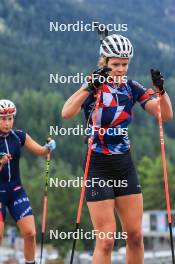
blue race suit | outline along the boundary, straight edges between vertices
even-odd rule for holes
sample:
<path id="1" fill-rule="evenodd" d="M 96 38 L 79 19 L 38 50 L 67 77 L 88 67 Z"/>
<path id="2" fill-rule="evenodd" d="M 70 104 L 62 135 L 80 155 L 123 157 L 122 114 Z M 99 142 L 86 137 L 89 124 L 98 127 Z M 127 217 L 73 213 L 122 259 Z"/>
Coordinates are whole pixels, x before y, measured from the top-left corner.
<path id="1" fill-rule="evenodd" d="M 99 108 L 97 114 L 97 119 L 96 126 L 94 129 L 94 137 L 92 149 L 95 152 L 102 153 L 107 155 L 116 154 L 123 154 L 127 152 L 130 148 L 130 143 L 128 135 L 128 126 L 132 120 L 132 109 L 136 102 L 139 102 L 143 109 L 145 108 L 145 104 L 151 99 L 147 93 L 145 88 L 136 81 L 129 81 L 126 83 L 124 83 L 119 86 L 113 83 L 107 83 L 103 84 L 103 89 L 101 93 L 101 98 Z M 82 106 L 82 109 L 84 109 L 85 116 L 88 121 L 89 131 L 89 138 L 92 132 L 92 128 L 94 113 L 95 100 L 93 95 L 90 95 L 85 101 Z"/>
<path id="2" fill-rule="evenodd" d="M 88 125 L 88 133 L 89 139 L 93 129 L 94 136 L 87 178 L 89 182 L 89 186 L 86 186 L 85 193 L 86 201 L 91 202 L 112 199 L 122 196 L 141 193 L 141 188 L 135 167 L 131 156 L 130 147 L 130 143 L 128 135 L 128 127 L 132 120 L 132 109 L 136 102 L 140 103 L 143 109 L 145 109 L 145 104 L 151 99 L 144 87 L 135 81 L 129 81 L 120 85 L 116 85 L 115 83 L 104 83 L 101 95 L 98 112 L 97 111 L 96 128 L 93 127 L 95 103 L 95 99 L 93 95 L 89 95 L 82 106 Z M 84 171 L 87 158 L 87 153 L 83 165 Z M 99 185 L 102 181 L 106 184 L 102 186 Z M 113 183 L 109 186 L 108 184 L 108 180 Z M 117 183 L 125 182 L 124 186 Z M 85 87 L 88 84 L 84 84 Z"/>
<path id="3" fill-rule="evenodd" d="M 17 221 L 24 217 L 32 214 L 32 210 L 30 205 L 29 200 L 23 187 L 21 183 L 20 175 L 19 162 L 21 152 L 21 148 L 25 143 L 26 133 L 20 130 L 15 131 L 11 130 L 8 135 L 0 135 L 0 152 L 6 153 L 11 155 L 12 159 L 8 161 L 8 163 L 4 165 L 0 173 L 0 221 L 5 221 L 6 213 L 6 207 L 7 207 L 11 215 L 15 221 Z"/>

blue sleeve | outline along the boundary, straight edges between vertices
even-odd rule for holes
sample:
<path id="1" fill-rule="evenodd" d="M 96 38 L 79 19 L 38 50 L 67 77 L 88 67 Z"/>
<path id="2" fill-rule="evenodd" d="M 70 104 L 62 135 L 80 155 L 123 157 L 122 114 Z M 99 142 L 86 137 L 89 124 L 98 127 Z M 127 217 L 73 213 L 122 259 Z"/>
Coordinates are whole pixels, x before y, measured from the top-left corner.
<path id="1" fill-rule="evenodd" d="M 137 102 L 139 102 L 143 109 L 145 109 L 145 104 L 150 100 L 152 100 L 147 92 L 145 87 L 139 83 L 135 81 L 130 81 L 131 87 L 132 87 L 132 91 L 133 95 L 134 103 Z"/>
<path id="2" fill-rule="evenodd" d="M 16 134 L 19 138 L 22 146 L 24 146 L 26 138 L 26 132 L 25 132 L 21 130 L 16 130 L 15 132 Z"/>
<path id="3" fill-rule="evenodd" d="M 90 100 L 91 102 L 91 99 L 92 95 L 89 95 L 84 102 L 81 107 L 81 109 L 85 108 L 89 103 Z M 84 82 L 82 85 L 83 88 L 86 88 L 88 84 L 87 82 Z"/>
<path id="4" fill-rule="evenodd" d="M 94 99 L 93 95 L 89 95 L 85 100 L 82 105 L 81 108 L 82 109 L 86 110 L 84 109 L 87 107 L 93 102 L 93 97 Z"/>

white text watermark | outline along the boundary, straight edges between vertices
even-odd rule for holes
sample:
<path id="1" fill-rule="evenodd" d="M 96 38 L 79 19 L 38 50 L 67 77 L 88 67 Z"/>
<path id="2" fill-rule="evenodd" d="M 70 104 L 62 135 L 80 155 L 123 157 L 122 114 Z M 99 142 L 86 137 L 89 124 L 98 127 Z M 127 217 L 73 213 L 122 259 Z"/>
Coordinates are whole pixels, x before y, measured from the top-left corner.
<path id="1" fill-rule="evenodd" d="M 72 32 L 70 31 L 77 32 L 88 32 L 97 30 L 97 28 L 101 31 L 105 31 L 105 29 L 109 31 L 107 32 L 111 32 L 113 31 L 118 32 L 122 31 L 124 32 L 128 31 L 128 25 L 126 24 L 114 24 L 110 23 L 105 25 L 105 24 L 95 21 L 90 22 L 92 23 L 85 23 L 85 22 L 81 20 L 82 21 L 77 21 L 74 23 L 62 23 L 58 21 L 50 21 L 49 24 L 49 28 L 50 32 L 66 32 L 64 31 Z"/>
<path id="2" fill-rule="evenodd" d="M 101 84 L 106 82 L 110 84 L 114 84 L 112 83 L 118 84 L 123 83 L 127 83 L 128 80 L 126 75 L 124 76 L 110 76 L 110 75 L 106 77 L 98 74 L 95 74 L 84 76 L 84 73 L 77 73 L 74 75 L 60 75 L 57 73 L 50 73 L 49 78 L 49 83 L 52 84 L 72 84 L 70 83 L 77 84 L 81 84 L 85 83 L 90 84 L 88 83 L 93 83 L 96 81 L 97 81 Z"/>
<path id="3" fill-rule="evenodd" d="M 97 127 L 91 126 L 93 127 L 88 127 L 84 128 L 84 126 L 79 124 L 75 127 L 68 127 L 50 126 L 49 132 L 50 136 L 59 136 L 57 135 L 65 136 L 69 135 L 68 136 L 72 135 L 77 136 L 84 136 L 82 135 L 90 136 L 93 134 L 98 133 L 98 135 L 102 136 L 106 135 L 111 136 L 128 136 L 128 128 L 114 127 L 110 127 L 106 128 L 102 127 Z"/>
<path id="4" fill-rule="evenodd" d="M 83 187 L 83 185 L 88 188 L 99 186 L 101 188 L 107 187 L 110 188 L 114 188 L 112 187 L 119 188 L 124 188 L 128 187 L 128 183 L 127 180 L 123 180 L 109 179 L 104 180 L 97 177 L 93 178 L 90 180 L 83 180 L 83 177 L 79 178 L 79 177 L 74 178 L 76 179 L 67 179 L 51 178 L 49 179 L 49 183 L 50 187 L 63 188 L 72 188 L 70 187 L 78 188 Z"/>
<path id="5" fill-rule="evenodd" d="M 50 240 L 56 239 L 57 240 L 59 239 L 64 240 L 79 239 L 83 240 L 84 239 L 89 240 L 93 240 L 97 238 L 100 239 L 116 239 L 121 240 L 119 239 L 126 240 L 127 238 L 127 232 L 104 232 L 97 230 L 85 231 L 82 229 L 78 229 L 78 230 L 73 232 L 69 231 L 68 232 L 56 230 L 50 230 L 49 234 Z"/>

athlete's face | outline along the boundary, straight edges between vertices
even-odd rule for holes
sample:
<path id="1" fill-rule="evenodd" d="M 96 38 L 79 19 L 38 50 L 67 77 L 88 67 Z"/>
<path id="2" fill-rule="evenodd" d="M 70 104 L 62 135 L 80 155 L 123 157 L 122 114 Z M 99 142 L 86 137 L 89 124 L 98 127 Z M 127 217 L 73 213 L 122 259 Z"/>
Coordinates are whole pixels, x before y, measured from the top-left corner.
<path id="1" fill-rule="evenodd" d="M 14 117 L 13 115 L 9 115 L 7 116 L 0 116 L 0 132 L 5 133 L 7 133 L 12 129 L 14 121 Z"/>
<path id="2" fill-rule="evenodd" d="M 107 67 L 111 68 L 113 70 L 109 72 L 109 75 L 115 80 L 116 78 L 120 79 L 124 76 L 126 76 L 128 69 L 129 63 L 129 59 L 127 58 L 110 58 L 107 64 Z"/>

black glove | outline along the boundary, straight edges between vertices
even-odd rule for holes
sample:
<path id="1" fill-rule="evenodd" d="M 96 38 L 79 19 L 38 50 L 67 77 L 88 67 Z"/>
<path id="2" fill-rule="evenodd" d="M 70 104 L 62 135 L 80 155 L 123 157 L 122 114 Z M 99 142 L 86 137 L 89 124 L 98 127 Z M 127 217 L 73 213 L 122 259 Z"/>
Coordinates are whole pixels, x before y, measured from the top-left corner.
<path id="1" fill-rule="evenodd" d="M 108 66 L 103 66 L 105 67 L 100 68 L 93 72 L 92 76 L 91 74 L 91 79 L 89 83 L 87 84 L 89 85 L 85 88 L 88 92 L 92 93 L 96 93 L 98 89 L 101 85 L 101 84 L 105 82 L 107 77 L 110 75 L 107 73 L 113 69 L 106 67 Z M 101 78 L 100 77 L 100 76 L 104 77 L 103 79 Z"/>
<path id="2" fill-rule="evenodd" d="M 162 96 L 165 92 L 164 87 L 164 78 L 160 71 L 158 70 L 151 69 L 150 72 L 151 70 L 151 74 L 153 85 L 156 86 L 159 90 L 159 91 Z"/>
<path id="3" fill-rule="evenodd" d="M 109 75 L 108 76 L 108 72 L 112 70 L 112 69 L 107 67 L 107 66 L 100 68 L 95 71 L 94 71 L 92 75 L 94 76 L 94 84 L 97 88 L 98 87 L 100 86 L 102 82 L 100 82 L 100 76 L 102 76 L 106 79 Z M 105 80 L 104 81 L 105 83 Z"/>

